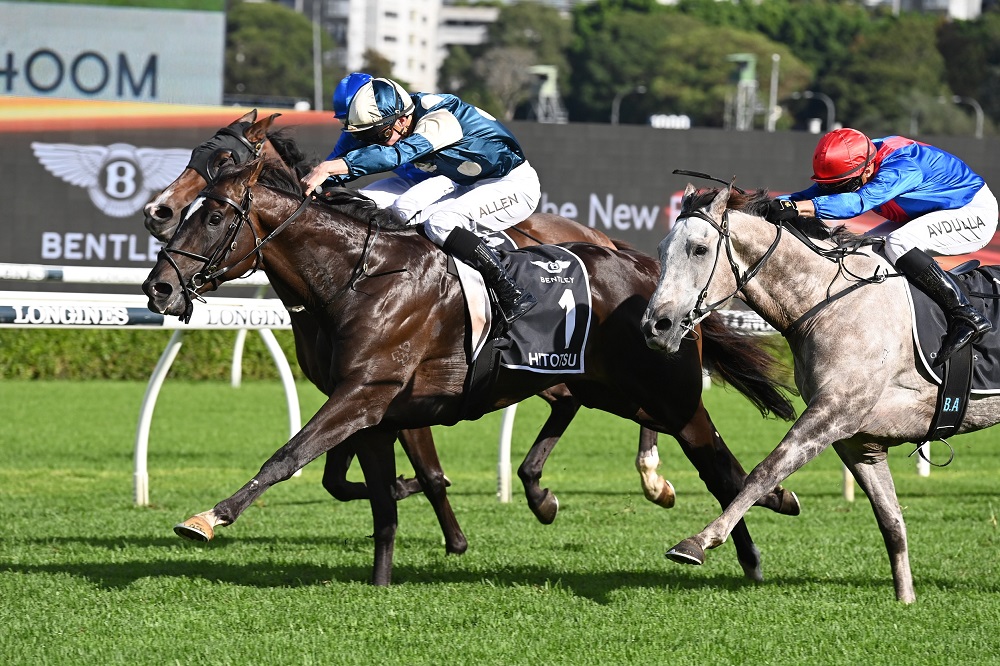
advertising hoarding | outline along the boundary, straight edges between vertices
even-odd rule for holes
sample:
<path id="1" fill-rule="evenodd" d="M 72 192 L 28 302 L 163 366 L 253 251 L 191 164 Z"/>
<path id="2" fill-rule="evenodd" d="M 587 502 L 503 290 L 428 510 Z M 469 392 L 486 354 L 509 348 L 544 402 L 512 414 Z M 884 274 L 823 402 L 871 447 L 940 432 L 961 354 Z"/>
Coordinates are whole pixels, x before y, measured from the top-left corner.
<path id="1" fill-rule="evenodd" d="M 226 19 L 224 11 L 108 6 L 0 1 L 0 95 L 158 102 L 186 104 L 220 104 L 222 97 Z"/>

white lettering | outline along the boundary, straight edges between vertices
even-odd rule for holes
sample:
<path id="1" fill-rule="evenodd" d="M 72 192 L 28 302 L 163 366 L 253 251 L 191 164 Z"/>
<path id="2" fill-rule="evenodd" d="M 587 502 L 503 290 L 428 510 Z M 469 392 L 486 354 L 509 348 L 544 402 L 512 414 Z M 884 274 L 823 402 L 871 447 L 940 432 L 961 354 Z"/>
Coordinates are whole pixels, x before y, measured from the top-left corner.
<path id="1" fill-rule="evenodd" d="M 64 258 L 78 260 L 83 258 L 83 252 L 79 249 L 83 239 L 83 234 L 79 232 L 70 232 L 64 235 Z"/>
<path id="2" fill-rule="evenodd" d="M 64 325 L 126 325 L 128 321 L 128 312 L 126 307 L 118 306 L 96 306 L 39 305 L 35 306 L 15 306 L 14 324 L 49 325 L 55 324 Z"/>
<path id="3" fill-rule="evenodd" d="M 136 169 L 134 165 L 125 161 L 116 161 L 108 164 L 105 169 L 107 184 L 106 182 L 105 190 L 109 195 L 118 199 L 125 199 L 131 197 L 136 191 Z"/>
<path id="4" fill-rule="evenodd" d="M 588 226 L 595 227 L 596 223 L 595 214 L 600 216 L 605 229 L 610 229 L 611 225 L 610 213 L 613 206 L 613 198 L 610 194 L 606 196 L 607 205 L 607 209 L 602 209 L 600 202 L 596 194 L 590 194 L 590 214 L 588 220 Z"/>
<path id="5" fill-rule="evenodd" d="M 63 234 L 56 232 L 43 232 L 41 236 L 41 258 L 47 260 L 100 260 L 126 261 L 145 263 L 156 260 L 161 244 L 152 237 L 134 234 L 97 234 L 77 232 L 67 232 Z"/>
<path id="6" fill-rule="evenodd" d="M 578 354 L 574 353 L 562 353 L 529 352 L 527 356 L 527 361 L 530 366 L 553 369 L 575 367 L 577 363 Z"/>
<path id="7" fill-rule="evenodd" d="M 539 206 L 539 212 L 544 213 L 558 215 L 570 219 L 575 220 L 578 214 L 578 210 L 576 206 L 573 202 L 567 202 L 560 205 L 549 201 L 547 193 L 543 192 Z"/>
<path id="8" fill-rule="evenodd" d="M 660 211 L 660 206 L 639 206 L 627 204 L 615 204 L 613 195 L 608 194 L 603 205 L 598 196 L 592 193 L 590 197 L 590 212 L 588 223 L 589 227 L 596 227 L 599 218 L 605 230 L 613 228 L 624 231 L 635 230 L 653 230 Z"/>

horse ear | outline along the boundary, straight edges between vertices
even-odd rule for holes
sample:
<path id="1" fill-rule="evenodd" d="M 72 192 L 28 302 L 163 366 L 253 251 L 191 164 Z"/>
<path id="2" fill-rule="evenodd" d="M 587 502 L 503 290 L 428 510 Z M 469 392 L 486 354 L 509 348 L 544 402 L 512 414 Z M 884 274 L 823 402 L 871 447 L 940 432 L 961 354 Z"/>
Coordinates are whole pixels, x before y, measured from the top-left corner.
<path id="1" fill-rule="evenodd" d="M 730 187 L 721 188 L 710 205 L 710 213 L 714 219 L 721 219 L 726 210 L 731 191 Z"/>
<path id="2" fill-rule="evenodd" d="M 252 144 L 256 145 L 261 144 L 265 141 L 267 133 L 276 118 L 280 116 L 280 113 L 276 113 L 252 124 L 244 133 L 245 138 Z"/>
<path id="3" fill-rule="evenodd" d="M 253 109 L 232 123 L 233 124 L 242 123 L 240 122 L 252 123 L 256 121 L 257 115 L 257 109 Z"/>
<path id="4" fill-rule="evenodd" d="M 264 159 L 256 158 L 251 164 L 252 166 L 250 175 L 247 182 L 247 187 L 251 187 L 255 185 L 262 170 L 264 163 Z"/>
<path id="5" fill-rule="evenodd" d="M 687 210 L 691 199 L 697 191 L 693 184 L 689 182 L 686 186 L 683 193 L 681 203 L 681 210 Z"/>

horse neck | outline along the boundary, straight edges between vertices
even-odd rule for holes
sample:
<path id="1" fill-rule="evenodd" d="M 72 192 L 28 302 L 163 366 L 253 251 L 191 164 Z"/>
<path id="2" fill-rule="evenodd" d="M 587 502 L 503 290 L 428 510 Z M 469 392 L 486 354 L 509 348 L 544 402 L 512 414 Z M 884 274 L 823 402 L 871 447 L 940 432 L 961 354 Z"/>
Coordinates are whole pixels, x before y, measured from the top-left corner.
<path id="1" fill-rule="evenodd" d="M 845 276 L 838 263 L 822 257 L 785 229 L 774 252 L 762 265 L 759 272 L 741 291 L 745 301 L 772 326 L 783 331 L 814 306 L 850 286 L 854 281 Z M 778 232 L 775 225 L 761 218 L 731 211 L 730 216 L 734 250 L 744 271 L 767 253 Z M 853 274 L 863 277 L 872 277 L 879 262 L 872 256 L 857 256 L 847 260 Z M 833 246 L 827 243 L 818 242 L 820 246 Z"/>
<path id="2" fill-rule="evenodd" d="M 264 270 L 279 296 L 289 306 L 308 306 L 320 303 L 329 304 L 348 289 L 354 270 L 360 263 L 368 231 L 367 224 L 316 205 L 310 205 L 293 221 L 269 240 L 261 250 Z M 258 233 L 265 237 L 274 232 L 297 210 L 302 200 L 259 185 L 253 188 L 254 203 L 252 213 Z"/>

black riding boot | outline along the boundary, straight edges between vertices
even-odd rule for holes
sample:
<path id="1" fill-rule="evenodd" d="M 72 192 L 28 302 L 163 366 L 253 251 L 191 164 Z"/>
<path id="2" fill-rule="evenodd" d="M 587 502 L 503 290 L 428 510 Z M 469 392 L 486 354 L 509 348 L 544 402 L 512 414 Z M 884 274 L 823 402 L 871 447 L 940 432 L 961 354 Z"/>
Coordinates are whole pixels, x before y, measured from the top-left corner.
<path id="1" fill-rule="evenodd" d="M 446 252 L 468 264 L 481 273 L 487 286 L 494 292 L 499 308 L 507 326 L 526 313 L 538 302 L 529 292 L 518 287 L 502 265 L 499 258 L 493 250 L 486 246 L 478 236 L 464 228 L 456 228 L 450 232 L 443 247 Z"/>
<path id="2" fill-rule="evenodd" d="M 944 310 L 948 321 L 948 331 L 933 365 L 937 366 L 942 364 L 953 354 L 992 329 L 990 321 L 972 305 L 950 275 L 922 250 L 915 248 L 907 252 L 897 260 L 895 266 Z"/>

